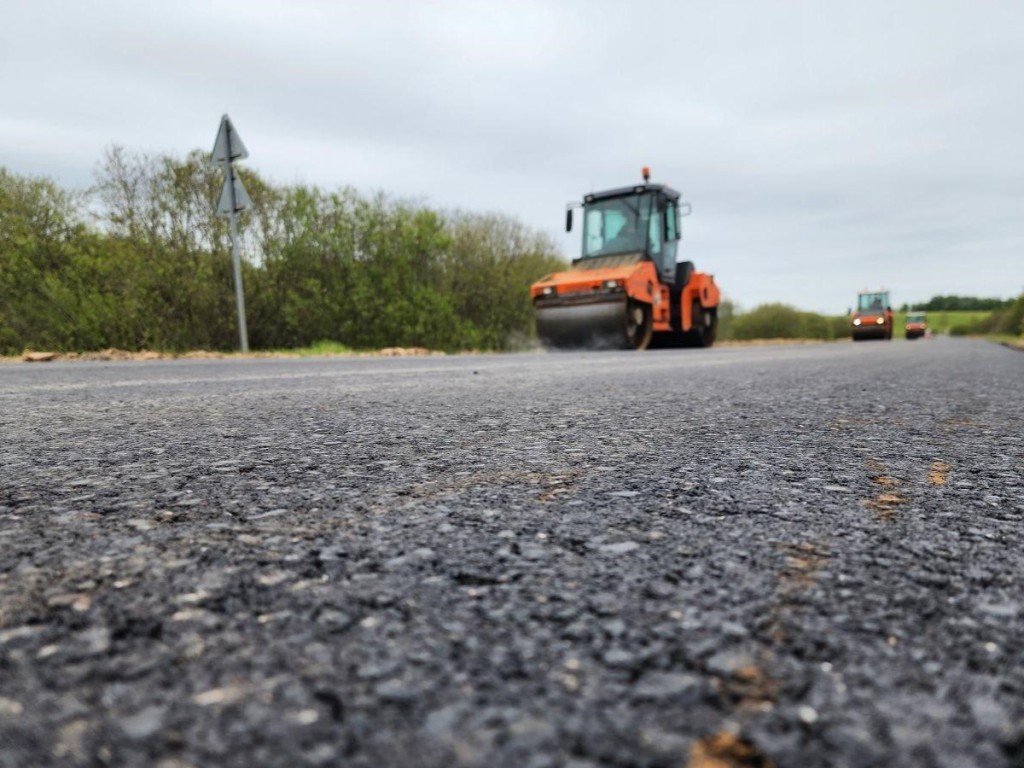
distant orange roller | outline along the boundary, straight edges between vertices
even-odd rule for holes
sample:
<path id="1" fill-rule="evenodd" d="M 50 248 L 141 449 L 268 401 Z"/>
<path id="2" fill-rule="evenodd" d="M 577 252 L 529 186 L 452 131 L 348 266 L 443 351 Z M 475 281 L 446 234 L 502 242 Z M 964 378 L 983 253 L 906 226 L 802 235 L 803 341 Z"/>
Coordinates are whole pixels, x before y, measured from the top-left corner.
<path id="1" fill-rule="evenodd" d="M 641 350 L 651 346 L 710 346 L 715 342 L 720 293 L 712 275 L 696 271 L 691 261 L 677 261 L 681 217 L 690 214 L 690 204 L 679 202 L 680 194 L 667 186 L 649 183 L 649 169 L 643 168 L 644 184 L 585 195 L 582 203 L 567 206 L 566 231 L 572 230 L 574 208 L 583 207 L 583 251 L 568 270 L 548 275 L 531 285 L 538 337 L 545 347 L 555 349 L 592 348 L 624 348 Z"/>
<path id="2" fill-rule="evenodd" d="M 852 340 L 857 341 L 872 339 L 891 340 L 893 336 L 894 319 L 890 303 L 889 293 L 886 289 L 876 291 L 863 291 L 858 294 L 858 301 L 856 309 L 851 313 L 850 325 Z"/>

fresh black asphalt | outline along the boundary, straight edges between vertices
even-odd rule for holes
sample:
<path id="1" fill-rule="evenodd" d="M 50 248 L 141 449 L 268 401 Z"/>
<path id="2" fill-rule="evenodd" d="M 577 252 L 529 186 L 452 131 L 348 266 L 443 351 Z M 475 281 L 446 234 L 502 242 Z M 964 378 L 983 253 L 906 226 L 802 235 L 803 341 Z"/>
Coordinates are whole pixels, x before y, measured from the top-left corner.
<path id="1" fill-rule="evenodd" d="M 654 351 L 437 357 L 0 365 L 0 766 L 508 766 L 516 768 L 914 766 L 1021 768 L 1024 754 L 1024 355 L 980 340 L 937 340 Z"/>

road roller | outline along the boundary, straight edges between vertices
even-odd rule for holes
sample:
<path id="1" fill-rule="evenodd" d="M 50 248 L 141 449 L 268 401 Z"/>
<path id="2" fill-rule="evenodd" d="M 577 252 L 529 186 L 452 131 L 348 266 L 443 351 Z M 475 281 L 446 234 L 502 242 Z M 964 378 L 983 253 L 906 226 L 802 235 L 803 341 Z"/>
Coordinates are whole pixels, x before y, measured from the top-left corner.
<path id="1" fill-rule="evenodd" d="M 911 311 L 906 314 L 905 323 L 905 338 L 911 340 L 925 336 L 928 330 L 926 313 L 922 311 Z"/>
<path id="2" fill-rule="evenodd" d="M 575 349 L 645 349 L 651 346 L 673 346 L 710 347 L 715 341 L 720 293 L 712 275 L 696 271 L 691 261 L 677 261 L 681 234 L 680 219 L 691 212 L 691 204 L 680 201 L 680 193 L 664 185 L 651 183 L 649 169 L 642 169 L 643 184 L 587 194 L 581 201 L 566 206 L 566 232 L 572 231 L 574 210 L 582 209 L 582 252 L 568 270 L 544 276 L 530 287 L 538 338 L 544 347 L 552 350 Z"/>
<path id="3" fill-rule="evenodd" d="M 871 339 L 891 340 L 893 336 L 894 318 L 890 303 L 889 292 L 885 290 L 871 291 L 866 290 L 859 293 L 856 309 L 851 313 L 850 325 L 853 342 Z"/>

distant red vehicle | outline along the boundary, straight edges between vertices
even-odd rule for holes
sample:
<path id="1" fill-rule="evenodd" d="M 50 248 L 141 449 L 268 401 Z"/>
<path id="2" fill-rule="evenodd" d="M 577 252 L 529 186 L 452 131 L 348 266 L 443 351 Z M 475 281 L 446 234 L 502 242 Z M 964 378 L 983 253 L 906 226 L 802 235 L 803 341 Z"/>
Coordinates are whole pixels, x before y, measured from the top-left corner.
<path id="1" fill-rule="evenodd" d="M 851 316 L 851 334 L 854 341 L 873 339 L 892 340 L 894 322 L 889 297 L 889 291 L 859 292 L 857 306 Z"/>
<path id="2" fill-rule="evenodd" d="M 905 337 L 909 340 L 919 338 L 926 335 L 927 329 L 926 312 L 909 312 L 906 317 L 905 326 Z"/>

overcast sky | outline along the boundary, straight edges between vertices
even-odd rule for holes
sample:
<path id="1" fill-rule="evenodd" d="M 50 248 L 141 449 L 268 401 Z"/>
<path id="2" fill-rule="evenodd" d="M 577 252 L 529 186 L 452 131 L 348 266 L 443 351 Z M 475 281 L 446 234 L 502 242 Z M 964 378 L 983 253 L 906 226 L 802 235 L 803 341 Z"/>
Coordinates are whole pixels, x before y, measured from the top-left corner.
<path id="1" fill-rule="evenodd" d="M 67 186 L 88 186 L 107 146 L 181 155 L 194 148 L 211 149 L 221 114 L 228 112 L 251 153 L 246 165 L 277 182 L 376 190 L 442 208 L 505 212 L 550 235 L 568 257 L 579 251 L 579 233 L 563 233 L 564 205 L 590 191 L 638 182 L 641 165 L 692 201 L 694 214 L 685 221 L 683 251 L 744 309 L 775 300 L 826 313 L 844 313 L 861 287 L 888 287 L 896 305 L 944 293 L 1008 297 L 1024 291 L 1024 2 L 901 0 L 643 2 L 618 0 L 471 2 L 300 2 L 177 0 L 106 2 L 0 0 L 0 164 L 19 174 L 48 176 Z"/>

